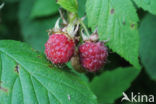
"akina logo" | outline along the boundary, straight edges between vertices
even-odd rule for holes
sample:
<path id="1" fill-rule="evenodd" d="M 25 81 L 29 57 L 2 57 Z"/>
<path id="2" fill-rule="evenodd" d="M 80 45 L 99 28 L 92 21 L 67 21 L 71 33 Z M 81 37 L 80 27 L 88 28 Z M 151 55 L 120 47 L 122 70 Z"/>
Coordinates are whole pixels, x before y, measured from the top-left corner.
<path id="1" fill-rule="evenodd" d="M 124 91 L 123 93 L 123 99 L 122 97 L 121 102 L 125 101 L 134 102 L 154 102 L 155 98 L 154 99 L 154 95 L 143 95 L 140 93 L 135 94 L 132 92 L 130 97 L 128 97 L 128 96 Z"/>

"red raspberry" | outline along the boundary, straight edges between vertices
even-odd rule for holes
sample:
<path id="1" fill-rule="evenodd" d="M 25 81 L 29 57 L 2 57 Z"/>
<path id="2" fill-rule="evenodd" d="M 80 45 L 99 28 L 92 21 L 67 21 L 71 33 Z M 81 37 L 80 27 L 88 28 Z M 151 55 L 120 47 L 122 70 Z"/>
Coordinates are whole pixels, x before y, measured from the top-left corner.
<path id="1" fill-rule="evenodd" d="M 107 59 L 108 54 L 107 49 L 107 47 L 105 47 L 103 42 L 85 42 L 85 43 L 79 46 L 80 61 L 81 61 L 82 66 L 90 72 L 94 72 L 100 69 L 105 63 Z"/>
<path id="2" fill-rule="evenodd" d="M 62 64 L 68 62 L 73 55 L 74 54 L 75 46 L 74 41 L 66 36 L 62 33 L 56 33 L 51 35 L 50 34 L 49 39 L 45 45 L 45 53 L 47 57 L 52 63 L 57 64 Z"/>

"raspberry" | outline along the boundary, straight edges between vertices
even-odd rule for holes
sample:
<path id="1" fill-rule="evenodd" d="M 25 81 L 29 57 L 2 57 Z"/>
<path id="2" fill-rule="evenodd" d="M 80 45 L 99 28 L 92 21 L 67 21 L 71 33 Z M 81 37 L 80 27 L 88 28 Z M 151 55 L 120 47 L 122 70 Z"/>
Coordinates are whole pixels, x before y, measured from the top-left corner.
<path id="1" fill-rule="evenodd" d="M 79 49 L 80 59 L 82 66 L 90 72 L 94 72 L 100 69 L 106 62 L 108 54 L 107 49 L 107 47 L 105 47 L 103 42 L 87 42 L 83 43 L 83 44 L 79 46 Z"/>
<path id="2" fill-rule="evenodd" d="M 74 54 L 75 46 L 74 41 L 66 36 L 66 35 L 63 34 L 65 33 L 55 33 L 51 35 L 50 34 L 49 39 L 45 45 L 45 53 L 47 57 L 52 63 L 57 64 L 62 64 L 68 62 L 73 55 Z"/>

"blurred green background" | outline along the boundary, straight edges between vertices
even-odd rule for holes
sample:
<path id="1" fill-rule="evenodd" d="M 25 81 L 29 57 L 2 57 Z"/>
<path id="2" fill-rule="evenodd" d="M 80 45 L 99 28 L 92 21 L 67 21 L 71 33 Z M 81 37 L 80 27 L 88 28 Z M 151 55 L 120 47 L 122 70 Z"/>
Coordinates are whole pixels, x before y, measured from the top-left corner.
<path id="1" fill-rule="evenodd" d="M 57 2 L 54 0 L 8 0 L 4 1 L 0 0 L 2 1 L 0 3 L 5 2 L 5 3 L 4 7 L 0 10 L 0 39 L 3 40 L 5 39 L 16 40 L 28 43 L 29 44 L 35 49 L 41 52 L 44 52 L 44 45 L 48 38 L 47 30 L 53 27 L 57 18 L 59 17 L 59 12 L 58 14 L 59 5 L 55 3 Z M 132 92 L 139 92 L 142 94 L 151 95 L 149 94 L 156 95 L 156 81 L 151 79 L 156 78 L 155 74 L 156 72 L 156 17 L 141 9 L 137 9 L 137 12 L 140 19 L 139 25 L 140 41 L 140 62 L 143 66 L 141 71 L 140 73 L 127 90 L 126 93 L 129 94 Z M 118 55 L 116 53 L 112 53 L 110 49 L 109 60 L 108 58 L 109 61 L 105 68 L 105 70 L 112 70 L 119 67 L 126 67 L 130 65 L 130 64 Z M 79 2 L 79 16 L 82 17 L 85 13 L 85 0 L 78 0 Z M 92 80 L 95 75 L 95 74 L 87 74 L 87 76 Z M 120 89 L 115 87 L 117 86 L 112 84 L 111 88 L 117 91 L 117 90 Z M 120 102 L 121 98 L 119 98 L 114 102 L 117 104 L 122 103 Z M 130 73 L 132 74 L 126 74 L 129 76 L 134 73 Z M 122 80 L 126 81 L 126 77 Z M 122 83 L 119 83 L 120 86 L 122 86 Z M 97 73 L 97 76 L 101 74 Z M 104 89 L 102 93 L 105 93 Z M 126 103 L 124 104 L 130 104 L 128 103 L 124 102 Z M 110 93 L 111 96 L 111 92 L 107 92 Z M 146 70 L 149 69 L 151 70 Z"/>

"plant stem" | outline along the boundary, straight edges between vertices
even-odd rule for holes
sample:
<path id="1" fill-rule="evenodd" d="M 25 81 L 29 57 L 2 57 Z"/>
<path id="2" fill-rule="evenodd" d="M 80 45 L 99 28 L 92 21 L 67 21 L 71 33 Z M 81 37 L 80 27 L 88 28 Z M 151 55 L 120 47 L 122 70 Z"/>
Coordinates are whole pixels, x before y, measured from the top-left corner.
<path id="1" fill-rule="evenodd" d="M 68 16 L 69 24 L 72 24 L 75 19 L 77 18 L 77 14 L 76 13 L 68 12 Z"/>
<path id="2" fill-rule="evenodd" d="M 88 37 L 90 36 L 90 35 L 87 28 L 81 19 L 79 19 L 80 24 L 81 24 L 85 31 Z"/>

